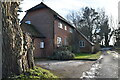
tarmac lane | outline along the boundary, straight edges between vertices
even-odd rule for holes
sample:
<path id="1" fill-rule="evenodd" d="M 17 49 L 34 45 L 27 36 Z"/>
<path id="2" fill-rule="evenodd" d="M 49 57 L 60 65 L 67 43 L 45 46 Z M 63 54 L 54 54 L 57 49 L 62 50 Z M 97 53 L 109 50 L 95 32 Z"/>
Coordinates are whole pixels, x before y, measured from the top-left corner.
<path id="1" fill-rule="evenodd" d="M 111 52 L 108 53 L 110 54 L 105 53 L 108 55 L 105 55 L 101 63 L 101 69 L 100 67 L 98 78 L 118 78 L 118 68 L 119 70 L 118 61 L 118 54 L 115 52 L 111 51 Z"/>
<path id="2" fill-rule="evenodd" d="M 40 66 L 41 67 L 49 70 L 59 77 L 64 79 L 68 78 L 67 79 L 73 78 L 73 80 L 76 79 L 80 79 L 80 76 L 82 76 L 82 74 L 85 70 L 86 71 L 90 69 L 92 65 L 95 61 L 90 61 L 76 60 L 62 61 L 52 60 L 48 60 L 50 61 L 39 61 L 35 62 L 36 66 Z"/>
<path id="3" fill-rule="evenodd" d="M 119 56 L 120 54 L 116 53 L 118 52 L 112 51 L 103 51 L 103 53 L 99 59 L 94 63 L 96 64 L 93 64 L 93 65 L 90 70 L 87 71 L 83 73 L 82 77 L 81 78 L 86 80 L 92 78 L 105 80 L 109 79 L 112 80 L 116 79 L 114 80 L 118 80 L 118 79 L 120 76 L 119 77 L 120 72 L 119 74 L 120 68 L 120 62 L 119 64 L 120 60 Z M 94 69 L 93 72 L 91 69 Z M 98 66 L 93 66 L 96 65 Z M 94 75 L 91 75 L 92 74 Z"/>
<path id="4" fill-rule="evenodd" d="M 61 78 L 73 78 L 73 80 L 76 78 L 78 79 L 87 80 L 92 80 L 90 79 L 95 80 L 93 79 L 98 80 L 96 79 L 105 80 L 119 80 L 118 77 L 119 79 L 120 65 L 120 60 L 119 56 L 120 54 L 116 53 L 118 52 L 112 51 L 104 51 L 101 53 L 103 53 L 97 61 L 87 61 L 77 60 L 61 61 L 53 61 L 55 60 L 47 61 L 39 61 L 35 62 L 36 64 L 36 65 L 49 70 Z"/>

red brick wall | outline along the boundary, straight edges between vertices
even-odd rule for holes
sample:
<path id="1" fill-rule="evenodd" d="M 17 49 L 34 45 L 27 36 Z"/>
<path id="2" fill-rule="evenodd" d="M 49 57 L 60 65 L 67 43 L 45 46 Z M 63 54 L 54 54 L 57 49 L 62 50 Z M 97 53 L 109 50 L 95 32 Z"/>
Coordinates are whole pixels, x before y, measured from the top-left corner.
<path id="1" fill-rule="evenodd" d="M 65 38 L 69 39 L 69 38 L 72 33 L 71 34 L 69 29 L 72 28 L 67 24 L 59 20 L 55 20 L 54 23 L 54 37 L 55 35 L 54 42 L 56 48 L 57 46 L 57 37 L 61 37 L 62 39 L 62 45 L 65 45 Z M 59 28 L 58 25 L 59 22 L 63 23 L 62 24 L 63 29 Z M 67 30 L 65 30 L 65 25 L 67 28 Z M 69 44 L 69 43 L 68 42 L 68 44 Z"/>
<path id="2" fill-rule="evenodd" d="M 90 52 L 94 52 L 92 50 L 92 47 L 94 50 L 94 46 L 91 45 L 85 38 L 81 36 L 82 35 L 76 32 L 73 33 L 76 33 L 74 35 L 75 41 L 74 39 L 74 44 L 76 52 L 88 52 L 86 53 Z M 85 42 L 85 47 L 80 47 L 79 41 L 81 40 Z"/>
<path id="3" fill-rule="evenodd" d="M 92 49 L 93 48 L 94 50 L 94 47 L 80 34 L 74 30 L 73 29 L 73 34 L 72 32 L 71 34 L 69 29 L 72 28 L 67 24 L 61 21 L 57 20 L 54 21 L 54 27 L 55 25 L 54 29 L 55 33 L 54 31 L 55 36 L 54 40 L 55 44 L 55 48 L 57 44 L 57 37 L 61 37 L 62 39 L 62 43 L 64 46 L 64 39 L 66 38 L 70 39 L 70 37 L 74 39 L 71 40 L 73 40 L 72 44 L 69 43 L 70 46 L 71 44 L 74 50 L 74 52 L 93 52 Z M 81 40 L 83 40 L 85 43 L 85 47 L 80 47 L 79 42 Z M 59 22 L 61 22 L 63 26 L 63 29 L 59 28 L 58 25 Z M 65 30 L 64 26 L 67 26 L 67 30 Z"/>
<path id="4" fill-rule="evenodd" d="M 53 52 L 53 21 L 54 23 L 53 18 L 54 20 L 53 15 L 48 9 L 41 9 L 39 10 L 34 11 L 27 13 L 27 14 L 22 21 L 23 22 L 28 21 L 26 20 L 31 21 L 31 25 L 32 23 L 38 31 L 43 34 L 46 38 L 45 42 L 46 48 L 45 46 L 46 50 L 44 54 L 46 54 L 46 56 L 48 56 L 52 54 Z M 41 50 L 36 49 L 39 50 L 34 53 L 35 54 L 36 54 Z"/>
<path id="5" fill-rule="evenodd" d="M 41 55 L 45 53 L 43 48 L 42 50 L 40 47 L 40 42 L 42 41 L 44 41 L 39 38 L 35 38 L 34 41 L 34 57 L 42 57 L 44 55 Z"/>

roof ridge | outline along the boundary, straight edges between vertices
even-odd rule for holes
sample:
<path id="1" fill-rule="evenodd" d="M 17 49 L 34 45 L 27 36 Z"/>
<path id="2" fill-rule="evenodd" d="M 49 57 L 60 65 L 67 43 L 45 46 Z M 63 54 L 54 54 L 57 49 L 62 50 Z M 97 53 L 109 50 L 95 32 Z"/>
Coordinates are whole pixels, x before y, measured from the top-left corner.
<path id="1" fill-rule="evenodd" d="M 41 2 L 41 3 L 27 10 L 28 11 L 36 10 L 40 8 L 34 9 L 32 9 L 41 5 L 43 5 L 47 8 L 51 10 L 54 14 L 55 15 L 60 19 L 66 22 L 68 23 L 66 24 L 72 25 L 70 26 L 75 27 L 70 23 L 65 19 L 65 18 L 60 15 L 55 11 L 45 4 L 46 3 Z"/>
<path id="2" fill-rule="evenodd" d="M 94 45 L 94 43 L 93 43 L 89 40 L 88 39 L 85 35 L 84 35 L 75 27 L 71 24 L 64 18 L 55 11 L 42 2 L 41 3 L 27 10 L 27 11 L 31 11 L 36 10 L 41 8 L 45 8 L 45 7 L 51 10 L 53 13 L 55 15 L 60 19 L 63 21 L 64 21 L 71 26 L 80 34 L 92 45 Z M 41 7 L 40 8 L 40 6 L 41 6 Z M 35 8 L 35 9 L 34 10 L 34 8 Z"/>
<path id="3" fill-rule="evenodd" d="M 42 4 L 43 6 L 44 4 L 44 6 L 49 8 L 47 5 L 42 2 L 34 6 L 27 10 L 25 11 L 30 11 L 34 8 L 37 7 Z"/>

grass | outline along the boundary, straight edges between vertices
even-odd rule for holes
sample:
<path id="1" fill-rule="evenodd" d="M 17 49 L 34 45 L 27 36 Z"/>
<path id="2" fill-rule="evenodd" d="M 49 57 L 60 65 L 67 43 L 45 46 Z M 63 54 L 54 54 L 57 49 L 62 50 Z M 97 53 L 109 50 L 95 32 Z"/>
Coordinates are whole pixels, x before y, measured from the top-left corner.
<path id="1" fill-rule="evenodd" d="M 46 58 L 34 58 L 35 61 L 42 61 L 45 60 L 43 61 L 48 60 L 50 59 Z"/>
<path id="2" fill-rule="evenodd" d="M 41 68 L 42 67 L 35 67 L 35 69 L 31 69 L 22 74 L 21 74 L 17 76 L 11 77 L 8 79 L 17 80 L 60 80 L 60 79 L 49 71 Z"/>
<path id="3" fill-rule="evenodd" d="M 98 59 L 100 57 L 101 53 L 101 51 L 97 52 L 96 54 L 84 53 L 76 53 L 75 55 L 75 59 Z"/>
<path id="4" fill-rule="evenodd" d="M 118 50 L 117 51 L 120 55 L 120 50 Z"/>
<path id="5" fill-rule="evenodd" d="M 120 54 L 120 48 L 115 48 L 118 53 Z"/>

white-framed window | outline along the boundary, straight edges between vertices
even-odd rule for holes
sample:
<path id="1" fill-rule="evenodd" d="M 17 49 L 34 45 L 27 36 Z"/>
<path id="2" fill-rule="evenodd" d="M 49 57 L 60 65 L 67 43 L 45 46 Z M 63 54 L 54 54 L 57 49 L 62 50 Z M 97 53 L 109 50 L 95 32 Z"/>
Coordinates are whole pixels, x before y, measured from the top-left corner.
<path id="1" fill-rule="evenodd" d="M 68 43 L 67 38 L 64 38 L 64 45 L 68 45 Z"/>
<path id="2" fill-rule="evenodd" d="M 31 24 L 31 21 L 24 21 L 26 22 L 24 23 Z"/>
<path id="3" fill-rule="evenodd" d="M 64 26 L 65 30 L 67 30 L 67 26 Z"/>
<path id="4" fill-rule="evenodd" d="M 58 26 L 59 28 L 63 29 L 62 23 L 60 22 L 59 21 Z"/>
<path id="5" fill-rule="evenodd" d="M 57 37 L 57 47 L 63 46 L 62 45 L 62 38 L 61 37 Z"/>
<path id="6" fill-rule="evenodd" d="M 81 47 L 85 47 L 85 42 L 82 40 L 79 41 L 79 46 Z"/>
<path id="7" fill-rule="evenodd" d="M 71 28 L 69 28 L 70 33 L 73 33 L 73 29 Z"/>
<path id="8" fill-rule="evenodd" d="M 41 42 L 40 43 L 40 48 L 44 48 L 44 44 L 45 45 L 43 41 Z"/>

